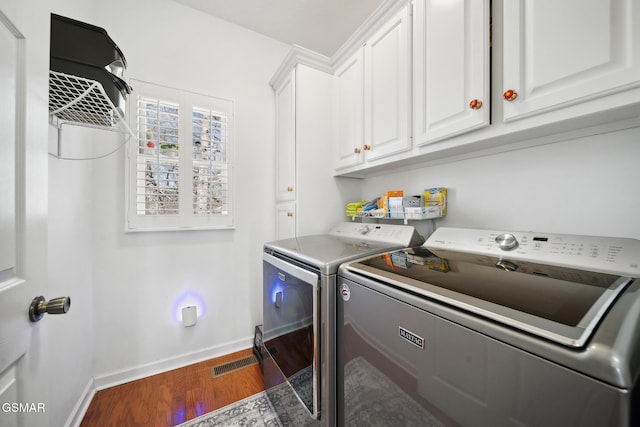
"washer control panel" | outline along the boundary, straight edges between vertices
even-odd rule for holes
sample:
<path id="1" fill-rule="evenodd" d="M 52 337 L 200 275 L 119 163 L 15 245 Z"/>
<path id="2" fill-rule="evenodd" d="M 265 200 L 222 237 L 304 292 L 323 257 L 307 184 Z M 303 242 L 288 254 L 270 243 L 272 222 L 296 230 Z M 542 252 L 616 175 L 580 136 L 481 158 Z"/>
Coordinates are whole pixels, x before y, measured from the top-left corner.
<path id="1" fill-rule="evenodd" d="M 572 235 L 544 233 L 470 229 L 440 227 L 431 235 L 423 245 L 436 254 L 440 252 L 453 251 L 496 257 L 500 259 L 526 261 L 626 276 L 640 278 L 640 240 L 627 238 Z"/>

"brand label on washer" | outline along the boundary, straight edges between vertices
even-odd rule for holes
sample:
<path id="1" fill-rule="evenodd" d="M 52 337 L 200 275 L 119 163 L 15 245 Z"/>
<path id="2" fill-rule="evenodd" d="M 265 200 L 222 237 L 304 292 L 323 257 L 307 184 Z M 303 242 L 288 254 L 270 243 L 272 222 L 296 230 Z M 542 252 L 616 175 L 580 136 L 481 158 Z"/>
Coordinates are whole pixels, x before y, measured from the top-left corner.
<path id="1" fill-rule="evenodd" d="M 424 338 L 417 335 L 401 327 L 399 327 L 399 336 L 405 340 L 418 347 L 422 349 L 424 349 Z"/>
<path id="2" fill-rule="evenodd" d="M 351 292 L 350 291 L 350 287 L 349 289 L 348 285 L 343 283 L 342 285 L 341 283 L 340 293 L 344 301 L 349 301 Z"/>

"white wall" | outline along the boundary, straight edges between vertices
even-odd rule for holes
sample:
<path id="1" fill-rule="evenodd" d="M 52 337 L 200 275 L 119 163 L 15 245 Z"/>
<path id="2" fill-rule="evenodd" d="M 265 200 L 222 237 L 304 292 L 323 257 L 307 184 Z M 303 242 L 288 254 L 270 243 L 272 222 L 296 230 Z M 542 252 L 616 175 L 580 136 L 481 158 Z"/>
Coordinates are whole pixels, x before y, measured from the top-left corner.
<path id="1" fill-rule="evenodd" d="M 124 234 L 124 150 L 100 160 L 68 161 L 50 158 L 49 165 L 49 272 L 51 297 L 70 294 L 73 306 L 68 314 L 50 321 L 51 359 L 51 426 L 77 423 L 94 385 L 101 387 L 250 346 L 254 325 L 261 323 L 261 267 L 262 244 L 274 237 L 274 107 L 272 91 L 268 83 L 290 47 L 167 0 L 88 2 L 80 0 L 53 0 L 52 12 L 104 27 L 124 52 L 129 63 L 128 77 L 235 100 L 237 230 Z M 67 126 L 63 133 L 64 155 L 102 154 L 122 141 L 122 135 Z M 184 328 L 173 316 L 181 302 L 190 303 L 189 298 L 198 298 L 204 306 L 196 327 Z M 56 135 L 51 129 L 48 146 L 55 147 Z"/>
<path id="2" fill-rule="evenodd" d="M 94 163 L 85 161 L 66 161 L 49 157 L 49 224 L 48 243 L 49 265 L 49 294 L 45 297 L 71 296 L 71 309 L 66 315 L 48 319 L 49 331 L 49 356 L 51 365 L 49 383 L 50 403 L 47 407 L 51 426 L 62 426 L 71 423 L 75 406 L 85 398 L 93 383 L 95 334 L 93 316 L 93 222 L 91 213 L 93 196 L 92 179 Z M 92 4 L 79 0 L 55 0 L 50 2 L 51 10 L 45 10 L 47 15 L 51 12 L 90 22 L 93 13 Z M 64 127 L 62 137 L 65 154 L 72 156 L 91 155 L 91 150 L 73 150 L 94 139 L 94 133 L 85 129 Z M 49 147 L 55 150 L 57 145 L 57 133 L 55 127 L 49 126 Z"/>
<path id="3" fill-rule="evenodd" d="M 406 194 L 420 194 L 425 188 L 443 186 L 448 188 L 448 214 L 446 218 L 435 220 L 436 226 L 441 226 L 548 232 L 640 238 L 640 168 L 637 163 L 640 158 L 640 127 L 493 155 L 414 169 L 392 174 L 365 179 L 363 183 L 363 199 L 372 198 L 390 189 L 404 189 Z"/>
<path id="4" fill-rule="evenodd" d="M 254 325 L 261 323 L 261 265 L 262 244 L 274 237 L 274 105 L 273 94 L 268 82 L 289 49 L 287 45 L 243 29 L 168 0 L 115 1 L 97 3 L 94 24 L 105 28 L 123 51 L 129 63 L 128 77 L 233 100 L 235 104 L 236 230 L 135 233 L 124 233 L 124 153 L 94 162 L 94 204 L 92 213 L 94 228 L 94 287 L 95 373 L 99 387 L 199 359 L 249 347 L 252 341 Z M 196 327 L 184 328 L 174 316 L 175 310 L 197 299 L 203 306 Z"/>
<path id="5" fill-rule="evenodd" d="M 130 77 L 235 100 L 237 230 L 124 234 L 124 152 L 89 162 L 49 161 L 49 273 L 51 296 L 71 295 L 71 313 L 49 322 L 52 346 L 51 425 L 63 425 L 94 375 L 100 387 L 250 345 L 254 325 L 261 322 L 261 245 L 274 237 L 274 118 L 273 95 L 268 82 L 290 47 L 167 0 L 147 0 L 86 3 L 81 0 L 53 0 L 54 12 L 105 27 L 127 56 Z M 640 173 L 638 168 L 640 129 L 633 129 L 365 179 L 361 182 L 363 199 L 372 198 L 389 189 L 403 188 L 407 194 L 419 193 L 428 186 L 449 187 L 449 215 L 436 225 L 640 237 Z M 174 311 L 184 296 L 200 297 L 205 307 L 195 328 L 183 328 L 174 317 Z M 118 136 L 80 133 L 64 134 L 68 143 L 113 141 Z"/>
<path id="6" fill-rule="evenodd" d="M 93 224 L 91 215 L 93 194 L 92 183 L 92 162 L 71 162 L 50 158 L 49 163 L 49 293 L 46 297 L 71 296 L 71 309 L 66 315 L 48 319 L 50 347 L 49 357 L 52 368 L 50 374 L 50 393 L 52 401 L 50 408 L 51 425 L 63 425 L 74 407 L 92 381 L 95 338 L 93 315 L 93 251 L 92 244 Z"/>

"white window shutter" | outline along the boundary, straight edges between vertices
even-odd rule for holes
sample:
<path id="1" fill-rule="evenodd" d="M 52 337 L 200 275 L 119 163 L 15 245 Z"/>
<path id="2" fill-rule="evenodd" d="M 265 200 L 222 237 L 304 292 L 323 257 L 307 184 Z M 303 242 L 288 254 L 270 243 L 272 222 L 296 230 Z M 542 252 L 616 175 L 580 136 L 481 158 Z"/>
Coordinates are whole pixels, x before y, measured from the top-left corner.
<path id="1" fill-rule="evenodd" d="M 127 231 L 205 229 L 230 228 L 234 227 L 233 194 L 232 133 L 233 105 L 230 101 L 136 81 L 133 83 L 135 108 L 130 108 L 130 122 L 136 130 L 137 140 L 131 144 L 127 181 Z"/>

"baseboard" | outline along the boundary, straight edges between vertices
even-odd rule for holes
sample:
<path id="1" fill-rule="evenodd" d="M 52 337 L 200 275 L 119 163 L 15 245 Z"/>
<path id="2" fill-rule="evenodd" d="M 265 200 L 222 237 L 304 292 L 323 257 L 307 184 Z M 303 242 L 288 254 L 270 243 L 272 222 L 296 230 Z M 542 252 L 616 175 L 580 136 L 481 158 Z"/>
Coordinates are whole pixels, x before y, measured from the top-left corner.
<path id="1" fill-rule="evenodd" d="M 84 416 L 96 392 L 95 385 L 94 387 L 95 382 L 92 377 L 88 382 L 79 399 L 68 418 L 64 426 L 67 427 L 78 427 L 81 423 Z"/>
<path id="2" fill-rule="evenodd" d="M 94 390 L 97 391 L 146 377 L 182 367 L 249 348 L 253 348 L 253 335 L 239 340 L 185 354 L 174 357 L 163 359 L 131 368 L 94 376 Z"/>
<path id="3" fill-rule="evenodd" d="M 97 375 L 90 379 L 73 409 L 66 422 L 64 427 L 79 427 L 92 400 L 97 391 L 146 377 L 210 359 L 253 347 L 253 336 L 216 346 L 188 353 L 127 369 L 101 375 Z"/>

